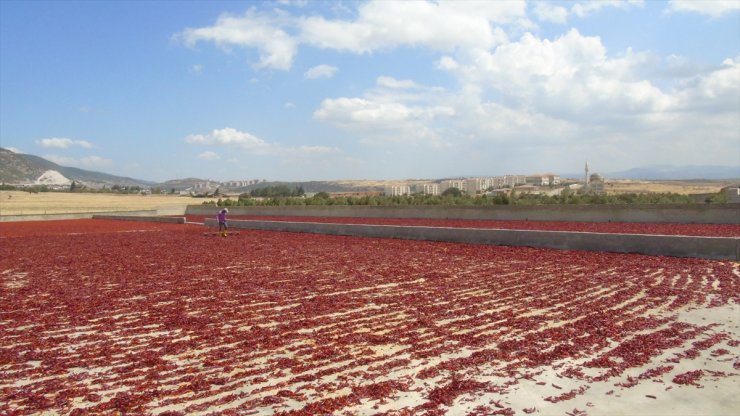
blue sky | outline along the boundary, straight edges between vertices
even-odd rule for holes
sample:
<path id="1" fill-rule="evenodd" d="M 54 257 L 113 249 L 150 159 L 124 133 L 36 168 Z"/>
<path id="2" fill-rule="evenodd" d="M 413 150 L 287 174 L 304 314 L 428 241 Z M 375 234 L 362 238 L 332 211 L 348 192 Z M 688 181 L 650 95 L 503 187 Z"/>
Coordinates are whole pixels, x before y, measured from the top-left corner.
<path id="1" fill-rule="evenodd" d="M 45 157 L 60 164 L 155 181 L 189 177 L 219 180 L 262 178 L 272 180 L 400 179 L 580 171 L 587 160 L 592 171 L 611 172 L 650 164 L 740 166 L 740 1 L 516 1 L 267 1 L 263 2 L 175 1 L 4 1 L 0 2 L 0 147 Z"/>

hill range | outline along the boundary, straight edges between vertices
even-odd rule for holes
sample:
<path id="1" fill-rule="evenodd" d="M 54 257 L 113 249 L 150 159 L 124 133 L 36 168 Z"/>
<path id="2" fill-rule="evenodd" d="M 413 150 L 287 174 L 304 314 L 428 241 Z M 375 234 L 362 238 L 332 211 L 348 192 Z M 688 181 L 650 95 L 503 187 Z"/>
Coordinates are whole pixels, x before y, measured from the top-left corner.
<path id="1" fill-rule="evenodd" d="M 110 187 L 116 185 L 122 186 L 157 187 L 167 190 L 183 190 L 206 180 L 195 178 L 174 179 L 163 182 L 158 182 L 114 175 L 72 167 L 65 167 L 35 155 L 15 153 L 0 147 L 0 183 L 14 185 L 68 185 L 73 181 L 92 188 Z M 606 178 L 613 179 L 658 180 L 738 180 L 740 176 L 740 167 L 722 166 L 677 166 L 657 165 L 637 168 L 615 173 L 602 173 Z M 271 185 L 284 185 L 290 187 L 302 187 L 305 192 L 357 192 L 382 191 L 386 183 L 402 181 L 400 179 L 396 181 L 376 180 L 295 181 L 291 182 L 279 181 L 265 181 L 237 189 L 242 192 Z M 584 173 L 560 175 L 564 178 L 580 179 Z M 431 179 L 422 182 L 436 181 L 440 179 Z M 406 182 L 418 182 L 418 180 L 411 181 L 402 180 Z"/>

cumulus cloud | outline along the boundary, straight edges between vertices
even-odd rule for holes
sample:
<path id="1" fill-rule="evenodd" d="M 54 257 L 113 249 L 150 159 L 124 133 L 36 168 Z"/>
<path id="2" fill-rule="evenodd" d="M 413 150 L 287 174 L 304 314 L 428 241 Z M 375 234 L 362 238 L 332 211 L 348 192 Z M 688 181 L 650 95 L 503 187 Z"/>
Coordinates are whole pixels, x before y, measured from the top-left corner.
<path id="1" fill-rule="evenodd" d="M 75 140 L 67 138 L 61 138 L 54 137 L 50 138 L 45 138 L 37 140 L 37 144 L 43 147 L 48 148 L 57 148 L 64 149 L 76 146 L 89 149 L 94 147 L 91 143 L 84 140 Z"/>
<path id="2" fill-rule="evenodd" d="M 268 142 L 249 133 L 240 131 L 233 128 L 224 128 L 222 129 L 216 129 L 207 134 L 197 134 L 186 136 L 185 141 L 190 144 L 213 146 L 217 145 L 222 146 L 233 147 L 244 150 L 248 153 L 259 155 L 270 155 L 275 156 L 304 154 L 302 155 L 341 153 L 341 150 L 334 147 L 316 146 L 307 146 L 305 145 L 296 147 L 284 146 L 278 143 Z M 197 157 L 207 160 L 214 160 L 218 156 L 215 152 L 207 151 Z"/>
<path id="3" fill-rule="evenodd" d="M 577 30 L 573 29 L 553 41 L 538 38 L 531 34 L 524 35 L 519 41 L 500 46 L 492 52 L 479 51 L 473 60 L 465 64 L 445 65 L 467 83 L 479 86 L 504 96 L 509 105 L 533 108 L 553 116 L 588 121 L 629 113 L 649 112 L 665 110 L 671 103 L 670 97 L 649 82 L 635 76 L 635 69 L 647 59 L 645 55 L 629 51 L 619 58 L 608 58 L 605 48 L 598 37 L 583 36 Z"/>
<path id="4" fill-rule="evenodd" d="M 249 150 L 256 150 L 268 148 L 270 145 L 263 140 L 249 133 L 239 131 L 233 128 L 224 128 L 222 129 L 214 129 L 211 133 L 203 135 L 190 135 L 185 138 L 185 142 L 193 144 L 210 145 L 218 144 L 221 145 L 231 145 L 240 147 Z"/>
<path id="5" fill-rule="evenodd" d="M 625 10 L 634 7 L 644 7 L 644 0 L 592 0 L 590 1 L 584 1 L 574 4 L 571 9 L 572 13 L 579 17 L 585 17 L 589 15 L 600 11 L 606 8 L 617 8 Z"/>
<path id="6" fill-rule="evenodd" d="M 197 156 L 197 158 L 202 160 L 211 161 L 219 160 L 220 156 L 216 153 L 211 151 L 206 151 L 201 153 Z"/>
<path id="7" fill-rule="evenodd" d="M 437 2 L 417 1 L 373 1 L 363 4 L 358 8 L 357 17 L 354 21 L 340 20 L 330 20 L 320 16 L 314 16 L 302 19 L 300 23 L 300 36 L 303 42 L 318 47 L 360 53 L 364 53 L 392 48 L 403 45 L 426 47 L 435 50 L 452 51 L 458 48 L 489 48 L 506 41 L 507 37 L 501 28 L 494 28 L 492 24 L 513 24 L 518 21 L 526 19 L 526 3 L 522 1 L 495 2 L 487 1 L 466 2 L 446 1 Z"/>
<path id="8" fill-rule="evenodd" d="M 401 80 L 385 76 L 378 77 L 375 86 L 360 95 L 325 99 L 314 113 L 313 118 L 353 133 L 363 143 L 418 143 L 451 149 L 474 148 L 491 144 L 496 146 L 496 153 L 520 152 L 517 157 L 533 157 L 526 152 L 548 152 L 542 161 L 573 158 L 573 153 L 603 155 L 635 159 L 635 163 L 656 163 L 648 157 L 639 160 L 638 155 L 670 155 L 675 163 L 693 163 L 689 155 L 708 154 L 707 142 L 717 149 L 738 149 L 740 125 L 740 57 L 729 59 L 714 67 L 691 67 L 684 58 L 676 56 L 661 60 L 647 53 L 628 50 L 611 57 L 599 37 L 583 35 L 573 28 L 556 39 L 543 39 L 531 34 L 488 50 L 477 50 L 469 54 L 442 57 L 436 64 L 437 69 L 446 71 L 458 81 L 460 87 L 456 92 L 422 85 L 414 80 Z M 660 87 L 644 75 L 665 70 Z M 725 150 L 716 154 L 718 163 L 729 159 Z M 671 143 L 681 140 L 680 146 Z"/>
<path id="9" fill-rule="evenodd" d="M 202 42 L 211 42 L 228 50 L 232 47 L 253 48 L 260 52 L 260 60 L 256 67 L 283 70 L 289 70 L 292 66 L 299 44 L 306 44 L 316 47 L 361 54 L 404 46 L 418 46 L 450 52 L 460 49 L 477 48 L 487 49 L 507 41 L 507 35 L 499 25 L 533 26 L 526 16 L 526 2 L 522 0 L 499 2 L 482 0 L 465 2 L 449 1 L 432 2 L 426 1 L 372 1 L 359 5 L 355 20 L 331 20 L 322 16 L 292 17 L 279 10 L 261 11 L 251 8 L 242 15 L 221 15 L 213 25 L 197 28 L 188 28 L 172 37 L 191 47 Z M 318 71 L 320 76 L 326 76 L 325 68 Z"/>
<path id="10" fill-rule="evenodd" d="M 739 12 L 740 8 L 740 3 L 736 0 L 704 0 L 700 1 L 692 0 L 671 0 L 668 4 L 666 10 L 668 13 L 679 12 L 685 12 L 702 14 L 710 16 L 714 18 L 718 18 L 727 14 Z"/>
<path id="11" fill-rule="evenodd" d="M 338 68 L 333 66 L 323 64 L 311 68 L 304 73 L 304 78 L 308 79 L 327 78 L 332 78 L 338 70 Z"/>
<path id="12" fill-rule="evenodd" d="M 391 77 L 379 77 L 374 89 L 366 93 L 364 97 L 344 97 L 323 100 L 319 108 L 313 114 L 314 118 L 341 128 L 363 133 L 364 141 L 370 143 L 381 143 L 386 141 L 407 142 L 423 142 L 433 146 L 445 146 L 445 140 L 434 127 L 436 123 L 455 115 L 455 109 L 449 105 L 441 104 L 444 89 L 423 86 L 409 80 L 397 80 Z M 439 105 L 433 102 L 440 101 Z"/>
<path id="13" fill-rule="evenodd" d="M 582 1 L 574 3 L 569 9 L 562 5 L 557 4 L 546 0 L 534 2 L 532 13 L 539 21 L 560 24 L 566 24 L 569 16 L 575 16 L 579 18 L 586 18 L 603 10 L 608 8 L 626 10 L 631 8 L 644 6 L 644 0 L 604 0 Z"/>
<path id="14" fill-rule="evenodd" d="M 332 18 L 316 15 L 296 17 L 278 9 L 257 12 L 254 8 L 239 16 L 223 15 L 211 26 L 186 30 L 177 36 L 190 46 L 207 41 L 227 48 L 252 48 L 260 51 L 259 67 L 289 70 L 300 45 L 358 54 L 374 54 L 398 48 L 423 48 L 437 53 L 435 67 L 453 78 L 456 91 L 426 86 L 416 80 L 379 76 L 373 88 L 350 95 L 325 98 L 314 112 L 312 118 L 352 133 L 347 136 L 365 143 L 421 143 L 439 147 L 470 143 L 513 147 L 518 143 L 532 151 L 556 144 L 553 157 L 575 151 L 591 151 L 617 154 L 627 148 L 653 155 L 671 146 L 666 138 L 686 140 L 682 151 L 695 155 L 704 143 L 695 137 L 711 136 L 719 148 L 738 149 L 738 106 L 740 102 L 739 57 L 711 66 L 694 63 L 681 56 L 658 57 L 651 53 L 631 50 L 608 51 L 602 39 L 571 29 L 554 38 L 541 38 L 536 31 L 522 34 L 521 29 L 533 26 L 529 18 L 565 25 L 569 18 L 584 18 L 608 10 L 629 10 L 645 6 L 642 0 L 601 0 L 555 3 L 543 1 L 528 4 L 523 1 L 483 1 L 476 3 L 453 1 L 370 1 L 361 3 L 350 13 L 338 13 L 344 18 Z M 186 137 L 189 144 L 234 146 L 257 154 L 329 154 L 341 152 L 334 148 L 306 146 L 288 147 L 228 128 Z M 688 2 L 676 0 L 666 6 L 670 12 L 691 12 L 720 17 L 740 8 L 739 2 Z M 335 76 L 337 68 L 321 64 L 303 73 L 305 79 Z"/>
<path id="15" fill-rule="evenodd" d="M 297 50 L 297 44 L 294 38 L 281 28 L 280 16 L 259 12 L 252 8 L 240 16 L 225 14 L 220 16 L 214 25 L 200 28 L 189 28 L 174 36 L 175 40 L 179 40 L 192 47 L 201 42 L 212 42 L 222 47 L 226 48 L 233 46 L 258 49 L 260 53 L 260 59 L 257 68 L 269 68 L 281 70 L 290 69 Z"/>
<path id="16" fill-rule="evenodd" d="M 390 88 L 407 89 L 417 88 L 419 86 L 412 80 L 398 80 L 392 77 L 382 76 L 377 78 L 377 85 Z"/>
<path id="17" fill-rule="evenodd" d="M 554 23 L 563 24 L 567 22 L 568 11 L 565 7 L 554 4 L 548 1 L 540 1 L 535 4 L 533 12 L 536 17 L 541 21 L 546 21 Z"/>
<path id="18" fill-rule="evenodd" d="M 735 59 L 725 59 L 720 66 L 710 71 L 702 73 L 682 81 L 679 86 L 677 108 L 683 110 L 708 110 L 714 113 L 733 113 L 737 115 L 740 111 L 740 55 Z"/>

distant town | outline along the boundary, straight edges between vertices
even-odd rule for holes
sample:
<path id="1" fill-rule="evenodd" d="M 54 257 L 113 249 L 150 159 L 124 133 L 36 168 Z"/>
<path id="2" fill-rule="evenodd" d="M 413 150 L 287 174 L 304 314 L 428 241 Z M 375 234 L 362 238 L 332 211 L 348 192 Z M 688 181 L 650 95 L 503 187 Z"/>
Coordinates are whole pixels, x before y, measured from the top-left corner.
<path id="1" fill-rule="evenodd" d="M 492 195 L 514 191 L 525 193 L 555 195 L 560 193 L 566 188 L 579 192 L 604 193 L 604 177 L 597 173 L 590 174 L 586 163 L 583 180 L 564 180 L 559 175 L 552 173 L 525 175 L 482 176 L 422 181 L 418 180 L 388 181 L 381 191 L 351 192 L 339 192 L 329 193 L 343 196 L 354 195 L 365 195 L 369 194 L 394 196 L 418 194 L 429 195 L 440 195 L 449 189 L 454 188 L 464 194 L 472 196 L 483 195 Z M 190 194 L 194 195 L 212 193 L 218 190 L 220 194 L 236 192 L 261 183 L 267 183 L 266 179 L 255 179 L 253 180 L 237 180 L 221 182 L 206 180 L 193 183 L 190 187 L 180 190 L 180 194 Z M 312 196 L 309 191 L 306 196 Z"/>
<path id="2" fill-rule="evenodd" d="M 740 201 L 738 186 L 740 179 L 738 167 L 707 166 L 681 167 L 660 166 L 636 168 L 623 172 L 611 172 L 608 180 L 600 173 L 592 172 L 588 163 L 584 163 L 581 173 L 569 173 L 562 175 L 550 172 L 524 175 L 520 174 L 397 180 L 272 181 L 267 179 L 244 179 L 221 181 L 193 177 L 156 182 L 61 166 L 37 156 L 21 154 L 0 148 L 0 189 L 11 190 L 15 189 L 36 192 L 52 191 L 163 194 L 206 198 L 244 196 L 263 198 L 276 189 L 293 190 L 294 194 L 309 198 L 318 194 L 325 198 L 358 197 L 381 195 L 390 196 L 458 196 L 476 197 L 483 196 L 500 197 L 526 194 L 534 197 L 547 198 L 578 194 L 595 196 L 637 193 L 674 193 L 688 195 L 695 201 L 706 201 L 719 192 L 726 194 L 729 202 Z M 662 183 L 639 181 L 630 181 L 629 177 L 652 177 L 666 178 Z M 717 179 L 696 180 L 689 178 L 713 178 Z"/>

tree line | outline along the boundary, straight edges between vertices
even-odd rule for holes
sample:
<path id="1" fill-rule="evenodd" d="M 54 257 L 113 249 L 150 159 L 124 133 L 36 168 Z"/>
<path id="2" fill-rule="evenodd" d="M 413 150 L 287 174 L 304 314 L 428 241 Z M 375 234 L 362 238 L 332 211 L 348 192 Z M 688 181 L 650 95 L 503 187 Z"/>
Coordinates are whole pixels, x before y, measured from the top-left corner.
<path id="1" fill-rule="evenodd" d="M 488 195 L 471 196 L 461 193 L 457 188 L 451 188 L 439 195 L 416 194 L 395 196 L 381 195 L 353 196 L 343 196 L 333 197 L 324 191 L 307 198 L 298 188 L 290 188 L 283 186 L 263 188 L 239 195 L 238 199 L 220 198 L 216 201 L 208 201 L 203 204 L 214 204 L 220 206 L 289 206 L 312 205 L 351 205 L 384 206 L 433 205 L 451 205 L 474 206 L 503 205 L 594 204 L 688 204 L 697 202 L 687 195 L 675 193 L 629 193 L 609 195 L 605 194 L 579 194 L 566 189 L 559 195 L 548 195 L 524 193 L 518 193 L 514 190 L 508 194 L 504 193 Z M 705 199 L 704 203 L 727 203 L 727 197 L 722 191 Z"/>

